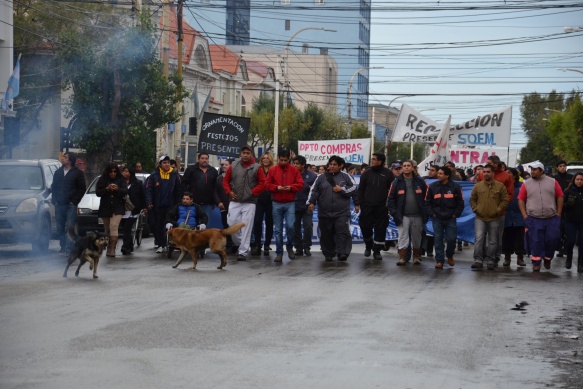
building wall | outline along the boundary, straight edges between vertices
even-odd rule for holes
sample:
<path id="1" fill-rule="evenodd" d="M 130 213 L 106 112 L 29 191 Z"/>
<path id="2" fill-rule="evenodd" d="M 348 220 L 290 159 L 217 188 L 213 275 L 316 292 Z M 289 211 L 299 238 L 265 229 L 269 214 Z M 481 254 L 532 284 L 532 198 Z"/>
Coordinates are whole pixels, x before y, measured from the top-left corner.
<path id="1" fill-rule="evenodd" d="M 320 27 L 338 30 L 334 33 L 325 31 L 309 30 L 298 34 L 289 45 L 291 50 L 301 54 L 304 43 L 316 51 L 325 50 L 333 57 L 338 66 L 337 98 L 338 110 L 343 115 L 347 115 L 347 93 L 350 80 L 359 69 L 370 66 L 370 0 L 335 0 L 334 2 L 326 0 L 277 0 L 267 3 L 250 1 L 252 8 L 255 4 L 264 6 L 250 9 L 250 45 L 264 45 L 273 47 L 281 50 L 295 33 L 305 27 Z M 226 0 L 193 0 L 196 7 L 195 15 L 198 23 L 202 26 L 202 30 L 218 44 L 225 41 Z M 352 94 L 352 117 L 357 118 L 367 118 L 368 114 L 367 110 L 369 83 L 369 70 L 364 70 L 354 78 Z M 240 3 L 233 1 L 234 6 Z"/>
<path id="2" fill-rule="evenodd" d="M 3 100 L 8 81 L 12 73 L 14 67 L 13 40 L 13 2 L 6 0 L 0 0 L 0 100 Z"/>

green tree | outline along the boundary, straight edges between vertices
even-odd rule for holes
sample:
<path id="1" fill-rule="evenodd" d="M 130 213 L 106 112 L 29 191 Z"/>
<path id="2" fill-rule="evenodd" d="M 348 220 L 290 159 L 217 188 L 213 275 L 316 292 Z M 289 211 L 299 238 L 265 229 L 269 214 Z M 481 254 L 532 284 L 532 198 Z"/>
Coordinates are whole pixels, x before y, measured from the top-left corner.
<path id="1" fill-rule="evenodd" d="M 155 130 L 180 118 L 175 105 L 187 96 L 179 78 L 174 74 L 167 78 L 163 73 L 163 66 L 157 55 L 158 48 L 154 33 L 155 27 L 149 14 L 143 13 L 137 27 L 128 27 L 116 29 L 113 34 L 97 33 L 91 28 L 86 35 L 84 27 L 65 30 L 60 37 L 61 46 L 55 59 L 62 69 L 62 88 L 73 92 L 65 110 L 66 117 L 71 119 L 70 126 L 74 141 L 87 152 L 88 177 L 99 174 L 102 165 L 110 160 L 115 149 L 122 149 L 127 160 L 141 160 L 148 166 L 152 166 L 155 159 Z"/>
<path id="2" fill-rule="evenodd" d="M 552 142 L 554 154 L 563 159 L 568 160 L 583 160 L 583 106 L 580 94 L 569 99 L 570 104 L 564 112 L 554 112 L 550 118 L 547 125 L 546 130 Z"/>

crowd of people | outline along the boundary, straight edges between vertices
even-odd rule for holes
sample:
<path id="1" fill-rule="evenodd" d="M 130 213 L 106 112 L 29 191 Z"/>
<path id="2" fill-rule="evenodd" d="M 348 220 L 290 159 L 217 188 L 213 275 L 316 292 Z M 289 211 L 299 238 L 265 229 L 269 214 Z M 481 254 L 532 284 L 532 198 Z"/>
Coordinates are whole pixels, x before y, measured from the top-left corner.
<path id="1" fill-rule="evenodd" d="M 398 255 L 397 266 L 404 266 L 412 259 L 413 265 L 420 265 L 423 256 L 434 257 L 436 269 L 455 266 L 455 250 L 462 251 L 457 236 L 457 220 L 465 209 L 464 193 L 458 181 L 475 181 L 469 200 L 474 219 L 475 238 L 472 268 L 495 270 L 503 258 L 502 266 L 509 267 L 515 254 L 517 267 L 527 266 L 525 259 L 529 255 L 534 273 L 550 267 L 556 251 L 559 257 L 566 256 L 566 269 L 572 268 L 574 247 L 583 234 L 583 173 L 567 174 L 565 160 L 557 164 L 557 174 L 550 177 L 541 162 L 530 163 L 527 167 L 508 168 L 496 155 L 489 156 L 488 163 L 465 172 L 449 161 L 443 166 L 431 166 L 427 176 L 421 177 L 413 160 L 387 162 L 384 153 L 373 153 L 369 164 L 360 166 L 360 183 L 355 180 L 358 169 L 338 156 L 331 156 L 325 166 L 308 165 L 304 156 L 292 156 L 289 150 L 281 149 L 275 158 L 266 152 L 256 161 L 251 147 L 243 146 L 239 159 L 222 160 L 220 170 L 209 165 L 209 154 L 200 153 L 196 163 L 188 167 L 181 177 L 168 156 L 161 157 L 156 168 L 142 186 L 135 174 L 142 166 L 120 168 L 115 164 L 107 164 L 97 184 L 96 193 L 101 199 L 99 214 L 109 237 L 108 256 L 115 256 L 119 225 L 130 229 L 134 218 L 145 209 L 153 219 L 155 251 L 162 253 L 167 245 L 166 230 L 177 227 L 205 229 L 215 207 L 219 207 L 223 228 L 242 221 L 246 226 L 227 240 L 229 249 L 242 262 L 250 256 L 269 255 L 273 238 L 275 242 L 275 262 L 282 262 L 285 251 L 291 260 L 299 256 L 311 256 L 314 211 L 317 207 L 321 250 L 326 261 L 346 261 L 352 252 L 351 217 L 351 202 L 358 219 L 365 246 L 364 256 L 382 261 L 381 252 L 396 244 Z M 59 232 L 63 233 L 74 220 L 70 210 L 79 202 L 85 189 L 81 174 L 74 167 L 74 153 L 62 156 L 63 171 L 56 172 L 53 188 Z M 397 226 L 398 236 L 396 243 L 387 240 L 387 228 L 391 217 Z M 129 255 L 133 250 L 131 239 L 124 239 L 122 254 Z M 583 256 L 577 256 L 577 272 L 583 272 Z M 126 209 L 124 200 L 128 197 L 135 206 L 133 210 Z M 67 249 L 66 238 L 61 240 L 62 251 Z M 428 221 L 431 221 L 432 233 L 428 233 Z"/>

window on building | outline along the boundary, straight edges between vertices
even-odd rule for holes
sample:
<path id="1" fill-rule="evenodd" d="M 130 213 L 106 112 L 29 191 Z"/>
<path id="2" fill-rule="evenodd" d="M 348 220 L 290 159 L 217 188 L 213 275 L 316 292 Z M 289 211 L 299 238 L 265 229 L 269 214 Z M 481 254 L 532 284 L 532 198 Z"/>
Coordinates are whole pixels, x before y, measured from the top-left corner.
<path id="1" fill-rule="evenodd" d="M 245 116 L 246 114 L 246 101 L 244 97 L 245 96 L 241 96 L 241 116 Z"/>
<path id="2" fill-rule="evenodd" d="M 194 57 L 195 63 L 197 67 L 206 69 L 208 68 L 208 64 L 207 55 L 203 46 L 202 45 L 198 45 L 195 50 Z"/>

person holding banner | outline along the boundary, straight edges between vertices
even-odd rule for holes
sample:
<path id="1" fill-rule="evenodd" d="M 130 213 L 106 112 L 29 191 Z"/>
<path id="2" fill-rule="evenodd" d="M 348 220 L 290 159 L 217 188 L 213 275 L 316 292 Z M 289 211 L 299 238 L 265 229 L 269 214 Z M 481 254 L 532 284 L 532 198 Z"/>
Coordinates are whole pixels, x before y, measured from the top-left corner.
<path id="1" fill-rule="evenodd" d="M 406 258 L 409 245 L 411 245 L 413 253 L 413 263 L 419 266 L 421 262 L 420 255 L 420 251 L 423 229 L 427 220 L 427 215 L 424 208 L 424 201 L 427 191 L 427 186 L 424 180 L 414 173 L 412 160 L 407 160 L 402 163 L 402 174 L 395 179 L 391 185 L 388 196 L 388 205 L 389 211 L 397 226 L 399 235 L 398 244 L 399 261 L 396 265 L 401 266 L 406 265 Z"/>
<path id="2" fill-rule="evenodd" d="M 227 219 L 229 226 L 242 221 L 246 225 L 239 231 L 232 236 L 233 243 L 239 246 L 237 260 L 240 261 L 246 261 L 250 243 L 251 233 L 253 226 L 257 198 L 264 190 L 265 177 L 259 166 L 255 161 L 251 147 L 246 145 L 241 148 L 241 156 L 240 160 L 236 161 L 228 168 L 223 181 L 224 188 L 230 199 L 228 214 Z"/>
<path id="3" fill-rule="evenodd" d="M 384 166 L 386 159 L 385 155 L 381 153 L 373 153 L 371 160 L 371 166 L 362 173 L 360 180 L 358 191 L 358 195 L 361 205 L 361 213 L 359 219 L 359 223 L 365 244 L 365 249 L 364 256 L 369 257 L 372 251 L 374 260 L 382 260 L 381 251 L 384 246 L 389 221 L 387 203 L 388 192 L 394 180 L 394 176 L 390 170 Z"/>
<path id="4" fill-rule="evenodd" d="M 455 263 L 453 256 L 455 251 L 457 232 L 457 223 L 456 218 L 460 216 L 464 209 L 464 200 L 461 186 L 450 179 L 452 173 L 450 169 L 444 166 L 438 169 L 437 181 L 431 184 L 427 191 L 425 206 L 427 215 L 432 217 L 435 245 L 435 257 L 436 263 L 435 268 L 442 269 L 445 261 L 445 257 L 447 257 L 448 264 L 453 267 Z M 447 249 L 444 245 L 444 237 L 447 244 Z"/>
<path id="5" fill-rule="evenodd" d="M 350 198 L 354 202 L 356 213 L 360 212 L 357 187 L 353 180 L 348 174 L 341 172 L 342 167 L 345 163 L 343 158 L 333 154 L 328 160 L 328 172 L 318 176 L 310 192 L 307 204 L 309 210 L 313 212 L 317 202 L 318 206 L 318 216 L 321 235 L 320 240 L 321 248 L 326 261 L 332 261 L 336 253 L 339 261 L 346 261 L 351 252 L 352 246 L 352 239 L 349 228 L 350 220 Z"/>

